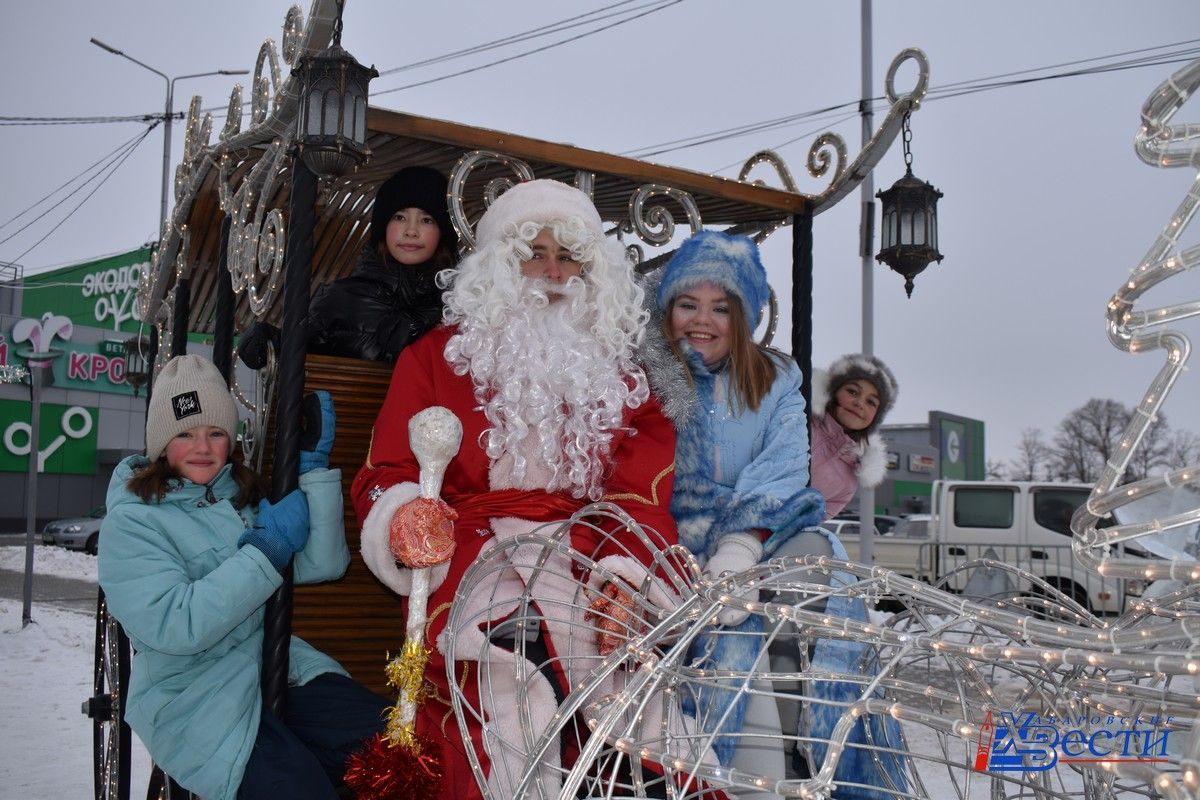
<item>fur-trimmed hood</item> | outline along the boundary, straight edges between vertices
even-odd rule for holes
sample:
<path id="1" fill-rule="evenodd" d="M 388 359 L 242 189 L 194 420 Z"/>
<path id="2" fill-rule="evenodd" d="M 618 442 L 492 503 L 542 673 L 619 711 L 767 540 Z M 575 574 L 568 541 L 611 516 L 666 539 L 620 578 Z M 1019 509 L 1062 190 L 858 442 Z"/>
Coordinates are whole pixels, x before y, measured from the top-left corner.
<path id="1" fill-rule="evenodd" d="M 856 473 L 861 486 L 873 487 L 881 483 L 886 475 L 887 467 L 887 444 L 880 432 L 876 430 L 867 435 L 857 446 L 859 463 Z M 828 391 L 829 385 L 829 375 L 825 370 L 814 369 L 812 380 L 812 401 L 810 407 L 810 413 L 816 424 L 826 416 L 826 407 L 830 398 Z"/>

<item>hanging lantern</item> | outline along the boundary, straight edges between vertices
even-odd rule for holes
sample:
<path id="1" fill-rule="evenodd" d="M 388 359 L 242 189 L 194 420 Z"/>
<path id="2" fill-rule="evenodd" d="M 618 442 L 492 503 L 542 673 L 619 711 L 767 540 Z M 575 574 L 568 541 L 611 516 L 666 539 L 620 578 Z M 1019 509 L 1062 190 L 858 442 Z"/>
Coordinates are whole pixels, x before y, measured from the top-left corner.
<path id="1" fill-rule="evenodd" d="M 149 352 L 150 343 L 146 338 L 134 337 L 123 342 L 124 364 L 124 380 L 133 388 L 134 396 L 138 396 L 139 389 L 147 383 L 150 376 L 145 355 Z"/>
<path id="2" fill-rule="evenodd" d="M 338 2 L 332 45 L 317 55 L 301 57 L 292 72 L 302 83 L 297 129 L 298 156 L 317 176 L 332 177 L 346 174 L 366 160 L 370 153 L 366 143 L 366 121 L 369 81 L 379 75 L 374 67 L 365 67 L 341 47 L 342 17 L 343 2 Z"/>
<path id="3" fill-rule="evenodd" d="M 881 225 L 881 249 L 876 258 L 904 277 L 906 293 L 911 298 L 914 278 L 933 261 L 941 262 L 944 256 L 938 251 L 937 232 L 937 199 L 943 196 L 940 191 L 912 174 L 911 135 L 907 114 L 903 123 L 903 142 L 906 174 L 889 189 L 876 193 L 882 202 Z"/>

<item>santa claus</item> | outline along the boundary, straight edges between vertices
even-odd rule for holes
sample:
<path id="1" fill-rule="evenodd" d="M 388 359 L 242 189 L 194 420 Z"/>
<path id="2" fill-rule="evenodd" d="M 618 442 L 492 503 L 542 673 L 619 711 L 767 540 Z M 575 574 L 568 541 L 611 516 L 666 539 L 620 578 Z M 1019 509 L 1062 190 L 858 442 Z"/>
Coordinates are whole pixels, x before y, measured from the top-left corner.
<path id="1" fill-rule="evenodd" d="M 661 551 L 611 525 L 576 525 L 569 531 L 570 548 L 586 557 L 570 564 L 544 550 L 524 536 L 570 516 L 592 501 L 611 500 L 668 546 L 677 540 L 669 509 L 676 437 L 637 355 L 648 321 L 641 291 L 620 245 L 605 238 L 598 212 L 586 194 L 555 180 L 536 180 L 515 185 L 492 203 L 476 226 L 476 251 L 446 274 L 445 323 L 402 351 L 375 426 L 368 458 L 354 481 L 352 495 L 362 526 L 362 553 L 371 570 L 396 593 L 409 595 L 413 569 L 452 555 L 432 567 L 426 642 L 433 652 L 426 673 L 433 690 L 418 712 L 417 733 L 443 744 L 443 798 L 459 800 L 481 796 L 466 748 L 479 755 L 479 776 L 491 797 L 513 797 L 525 743 L 549 726 L 579 664 L 595 663 L 621 641 L 630 586 L 665 608 L 672 604 L 670 575 L 664 580 Z M 416 413 L 435 404 L 451 409 L 463 423 L 462 449 L 446 470 L 441 495 L 447 506 L 433 512 L 432 527 L 453 525 L 453 540 L 443 553 L 423 561 L 412 532 L 391 528 L 419 496 L 419 467 L 408 442 L 408 420 Z M 514 648 L 495 633 L 525 597 L 534 600 L 538 640 L 548 659 L 536 669 L 516 669 Z M 445 625 L 463 575 L 481 554 L 504 562 L 489 573 L 491 585 L 456 601 L 478 607 L 457 617 L 481 621 L 449 636 Z M 450 681 L 481 713 L 466 721 L 469 742 L 464 742 L 449 707 Z M 552 797 L 559 782 L 558 763 L 547 763 L 540 787 Z M 398 564 L 388 538 L 399 536 L 402 562 Z"/>

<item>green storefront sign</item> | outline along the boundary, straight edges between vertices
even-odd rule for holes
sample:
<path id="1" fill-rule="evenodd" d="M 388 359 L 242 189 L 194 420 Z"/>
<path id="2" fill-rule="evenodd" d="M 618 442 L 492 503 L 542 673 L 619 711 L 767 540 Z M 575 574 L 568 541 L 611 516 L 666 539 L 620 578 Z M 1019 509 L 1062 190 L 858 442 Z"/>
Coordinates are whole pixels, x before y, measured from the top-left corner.
<path id="1" fill-rule="evenodd" d="M 97 462 L 97 433 L 98 411 L 93 408 L 42 403 L 39 427 L 39 472 L 51 474 L 95 474 Z M 27 472 L 29 467 L 30 421 L 30 404 L 24 401 L 0 400 L 0 472 Z"/>
<path id="2" fill-rule="evenodd" d="M 938 443 L 940 472 L 938 476 L 945 479 L 964 480 L 982 480 L 986 478 L 984 447 L 984 425 L 982 421 L 936 411 L 930 411 L 930 420 Z"/>
<path id="3" fill-rule="evenodd" d="M 66 389 L 79 389 L 114 394 L 133 395 L 133 389 L 124 379 L 124 354 L 123 343 L 118 341 L 104 341 L 89 344 L 55 339 L 52 347 L 63 352 L 53 363 L 53 379 L 46 385 Z M 12 342 L 11 326 L 0 334 L 0 365 L 25 363 L 17 352 L 29 347 L 29 343 L 18 343 Z"/>
<path id="4" fill-rule="evenodd" d="M 38 318 L 47 312 L 68 317 L 77 325 L 102 328 L 113 331 L 137 333 L 140 323 L 133 315 L 139 279 L 143 270 L 149 270 L 152 248 L 144 247 L 133 251 L 25 278 L 23 285 L 21 317 Z"/>

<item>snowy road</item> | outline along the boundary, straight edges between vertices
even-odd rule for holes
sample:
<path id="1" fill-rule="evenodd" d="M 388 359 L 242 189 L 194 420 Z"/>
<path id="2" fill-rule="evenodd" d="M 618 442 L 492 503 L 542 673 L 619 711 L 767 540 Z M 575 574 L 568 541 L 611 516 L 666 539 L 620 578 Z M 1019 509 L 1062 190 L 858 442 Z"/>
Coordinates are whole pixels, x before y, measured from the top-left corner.
<path id="1" fill-rule="evenodd" d="M 96 606 L 97 588 L 94 581 L 85 581 L 35 573 L 32 592 L 33 604 L 38 605 L 45 605 L 88 613 L 94 612 Z M 23 597 L 24 581 L 23 571 L 0 569 L 0 598 L 20 601 Z"/>

